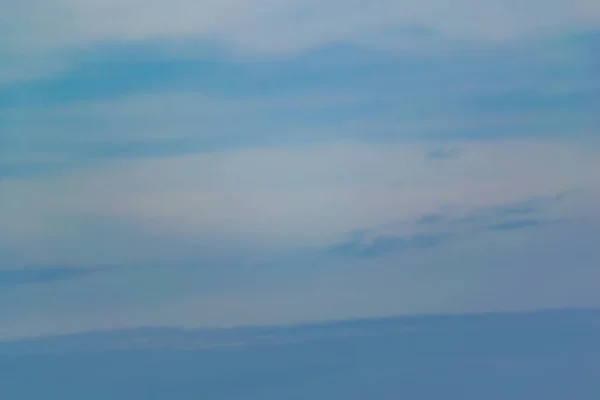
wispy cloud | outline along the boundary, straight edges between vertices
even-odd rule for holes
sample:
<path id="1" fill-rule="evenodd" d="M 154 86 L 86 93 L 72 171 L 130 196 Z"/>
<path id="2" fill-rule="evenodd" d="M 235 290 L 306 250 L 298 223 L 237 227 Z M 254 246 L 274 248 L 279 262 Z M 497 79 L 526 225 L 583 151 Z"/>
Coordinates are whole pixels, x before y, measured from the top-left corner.
<path id="1" fill-rule="evenodd" d="M 278 1 L 254 0 L 241 2 L 236 0 L 196 2 L 188 0 L 176 0 L 170 3 L 155 1 L 149 4 L 138 0 L 77 2 L 62 0 L 50 7 L 38 0 L 28 0 L 17 4 L 5 1 L 2 5 L 8 18 L 16 22 L 4 42 L 10 44 L 9 49 L 24 47 L 29 50 L 48 50 L 63 47 L 76 47 L 112 41 L 140 41 L 181 38 L 228 44 L 242 52 L 284 53 L 339 42 L 367 42 L 390 31 L 402 39 L 407 36 L 413 41 L 425 32 L 436 32 L 443 37 L 476 40 L 494 40 L 528 35 L 551 34 L 557 30 L 593 26 L 598 22 L 600 10 L 589 1 L 555 1 L 551 3 L 536 1 L 521 3 L 517 6 L 507 1 L 488 2 L 458 1 L 449 7 L 443 2 L 435 1 L 424 4 L 413 1 L 401 4 L 384 0 L 377 0 L 366 10 L 362 1 L 341 2 L 337 0 L 319 1 Z M 25 35 L 36 26 L 41 35 L 37 36 Z M 38 9 L 39 13 L 31 14 L 30 9 Z"/>
<path id="2" fill-rule="evenodd" d="M 348 257 L 376 257 L 389 253 L 399 253 L 410 250 L 429 249 L 447 241 L 460 240 L 481 234 L 486 231 L 510 231 L 535 227 L 539 228 L 559 222 L 565 223 L 569 221 L 552 219 L 557 216 L 557 208 L 564 199 L 562 195 L 572 191 L 565 191 L 557 195 L 540 198 L 534 198 L 512 203 L 503 204 L 482 208 L 461 208 L 428 214 L 415 218 L 387 224 L 380 227 L 358 231 L 349 236 L 352 238 L 330 248 L 326 252 L 337 256 Z M 530 218 L 518 218 L 524 216 Z"/>
<path id="3" fill-rule="evenodd" d="M 596 156 L 584 149 L 555 142 L 543 143 L 514 141 L 503 143 L 464 143 L 465 152 L 462 157 L 442 166 L 425 161 L 426 145 L 369 145 L 359 142 L 340 142 L 299 147 L 236 150 L 205 154 L 124 160 L 86 170 L 70 171 L 30 180 L 5 180 L 3 187 L 4 206 L 2 213 L 5 221 L 15 221 L 3 227 L 4 232 L 50 238 L 54 252 L 66 245 L 65 250 L 84 240 L 89 244 L 83 247 L 95 246 L 92 237 L 103 237 L 104 247 L 110 243 L 126 252 L 136 247 L 124 245 L 128 239 L 110 239 L 127 233 L 153 240 L 166 235 L 219 238 L 211 242 L 245 242 L 272 248 L 330 243 L 347 232 L 385 224 L 400 217 L 413 218 L 432 213 L 449 204 L 471 207 L 488 207 L 538 196 L 551 196 L 575 185 L 591 183 L 598 166 Z M 140 227 L 124 231 L 120 221 Z M 114 227 L 99 226 L 100 221 L 116 221 Z M 25 254 L 42 254 L 29 249 Z M 553 162 L 560 156 L 560 165 Z"/>

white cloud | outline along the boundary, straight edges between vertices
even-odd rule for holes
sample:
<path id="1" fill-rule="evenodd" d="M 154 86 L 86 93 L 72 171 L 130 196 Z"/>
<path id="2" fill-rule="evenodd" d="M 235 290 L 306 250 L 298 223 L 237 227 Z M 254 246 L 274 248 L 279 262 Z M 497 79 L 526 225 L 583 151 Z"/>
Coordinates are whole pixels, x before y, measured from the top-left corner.
<path id="1" fill-rule="evenodd" d="M 62 22 L 79 34 L 79 40 L 141 40 L 168 37 L 204 36 L 230 42 L 241 48 L 271 50 L 310 47 L 333 41 L 353 40 L 396 25 L 425 26 L 447 35 L 470 38 L 488 38 L 509 37 L 551 29 L 577 26 L 586 21 L 598 21 L 600 10 L 588 1 L 528 1 L 522 2 L 461 0 L 450 3 L 438 1 L 431 2 L 379 0 L 370 1 L 308 0 L 253 0 L 249 1 L 229 0 L 208 1 L 178 0 L 171 1 L 157 0 L 148 1 L 134 0 L 62 0 L 43 15 L 70 19 Z M 42 13 L 37 11 L 35 18 L 43 20 Z"/>
<path id="2" fill-rule="evenodd" d="M 348 232 L 374 227 L 436 211 L 445 206 L 482 207 L 513 202 L 535 196 L 550 196 L 573 187 L 589 188 L 593 196 L 597 195 L 600 159 L 596 151 L 557 141 L 498 140 L 494 142 L 460 142 L 461 156 L 455 159 L 430 161 L 424 156 L 435 144 L 421 145 L 401 143 L 369 144 L 354 142 L 334 142 L 290 148 L 256 148 L 172 157 L 123 160 L 100 164 L 97 168 L 63 172 L 26 180 L 7 180 L 3 182 L 0 236 L 4 243 L 18 243 L 26 250 L 29 243 L 48 243 L 34 255 L 42 259 L 50 247 L 56 259 L 75 257 L 72 248 L 77 248 L 76 259 L 83 263 L 94 253 L 94 261 L 128 259 L 147 243 L 160 247 L 161 238 L 211 238 L 225 248 L 236 242 L 246 248 L 251 247 L 271 250 L 333 243 Z M 174 256 L 178 251 L 172 240 L 166 249 Z M 594 215 L 593 207 L 580 211 L 584 215 Z M 160 257 L 150 250 L 146 257 Z M 138 245 L 123 245 L 128 241 Z"/>
<path id="3" fill-rule="evenodd" d="M 59 0 L 50 2 L 39 0 L 23 0 L 18 2 L 3 0 L 0 5 L 4 31 L 0 39 L 0 47 L 12 58 L 19 57 L 30 68 L 44 58 L 65 50 L 80 50 L 96 44 L 154 41 L 170 43 L 164 50 L 177 51 L 170 39 L 188 41 L 179 49 L 184 53 L 193 52 L 194 43 L 223 44 L 235 52 L 250 54 L 274 55 L 287 54 L 335 43 L 347 43 L 374 46 L 384 43 L 415 43 L 417 47 L 425 43 L 422 28 L 452 40 L 493 41 L 551 33 L 561 30 L 585 29 L 597 26 L 600 16 L 599 7 L 589 0 L 569 1 L 565 0 L 512 2 L 507 0 L 497 1 L 461 0 L 450 2 L 437 0 L 426 2 L 410 0 L 400 2 L 391 0 L 348 1 L 332 0 L 170 0 Z M 0 81 L 15 77 L 19 69 L 5 67 L 0 73 Z"/>

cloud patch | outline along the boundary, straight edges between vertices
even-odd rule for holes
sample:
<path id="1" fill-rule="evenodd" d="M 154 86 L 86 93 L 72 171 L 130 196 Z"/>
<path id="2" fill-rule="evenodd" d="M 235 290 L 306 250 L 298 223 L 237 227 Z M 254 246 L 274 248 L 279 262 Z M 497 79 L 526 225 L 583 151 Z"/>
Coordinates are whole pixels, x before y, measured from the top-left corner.
<path id="1" fill-rule="evenodd" d="M 561 218 L 556 218 L 560 203 L 566 201 L 567 193 L 574 193 L 570 190 L 555 195 L 526 199 L 511 203 L 496 205 L 484 208 L 462 209 L 447 210 L 443 212 L 427 214 L 413 219 L 387 224 L 377 228 L 359 231 L 351 234 L 351 238 L 327 251 L 338 256 L 360 258 L 378 257 L 390 253 L 400 253 L 415 249 L 428 249 L 449 241 L 464 240 L 487 231 L 507 232 L 521 230 L 529 228 L 542 228 L 559 222 L 563 223 L 574 222 Z M 529 218 L 514 219 L 519 216 L 524 216 Z"/>
<path id="2" fill-rule="evenodd" d="M 163 260 L 193 258 L 211 248 L 220 249 L 214 254 L 240 251 L 277 252 L 313 246 L 320 247 L 335 246 L 347 233 L 389 225 L 391 221 L 413 221 L 392 233 L 393 237 L 409 238 L 414 235 L 444 232 L 450 225 L 459 230 L 457 220 L 464 220 L 464 230 L 506 222 L 506 208 L 527 207 L 554 209 L 546 217 L 552 219 L 589 212 L 589 206 L 557 201 L 556 195 L 576 186 L 589 188 L 588 195 L 593 197 L 598 158 L 593 150 L 556 141 L 508 141 L 461 143 L 464 155 L 442 166 L 422 159 L 429 145 L 387 144 L 342 141 L 301 146 L 252 148 L 172 157 L 123 159 L 113 163 L 96 164 L 85 170 L 69 171 L 25 179 L 5 179 L 2 186 L 3 206 L 0 210 L 0 247 L 19 253 L 27 266 L 34 258 L 61 265 L 89 263 L 90 256 L 100 264 L 157 258 Z M 403 246 L 419 245 L 409 240 Z M 539 217 L 531 213 L 528 220 Z"/>

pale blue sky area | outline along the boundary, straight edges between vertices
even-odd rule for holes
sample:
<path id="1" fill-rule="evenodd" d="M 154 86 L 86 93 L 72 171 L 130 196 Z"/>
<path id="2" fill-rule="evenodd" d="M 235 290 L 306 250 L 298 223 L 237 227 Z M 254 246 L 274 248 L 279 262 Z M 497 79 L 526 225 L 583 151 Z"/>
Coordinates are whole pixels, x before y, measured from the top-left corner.
<path id="1" fill-rule="evenodd" d="M 103 0 L 0 0 L 0 311 L 0 338 L 146 326 L 202 327 L 282 324 L 408 314 L 516 310 L 600 306 L 600 213 L 599 69 L 600 7 L 589 1 L 444 1 L 236 0 Z"/>

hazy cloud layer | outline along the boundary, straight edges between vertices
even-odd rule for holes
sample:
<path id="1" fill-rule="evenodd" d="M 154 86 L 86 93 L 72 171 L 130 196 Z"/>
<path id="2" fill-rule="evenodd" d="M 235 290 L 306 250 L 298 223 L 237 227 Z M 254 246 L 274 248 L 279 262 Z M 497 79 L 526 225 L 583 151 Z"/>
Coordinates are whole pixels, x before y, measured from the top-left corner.
<path id="1" fill-rule="evenodd" d="M 444 312 L 600 305 L 597 238 L 600 231 L 600 148 L 597 113 L 600 101 L 596 59 L 600 8 L 592 1 L 438 2 L 272 0 L 220 1 L 57 0 L 0 1 L 0 337 L 146 325 L 208 326 L 281 323 L 403 313 Z"/>

